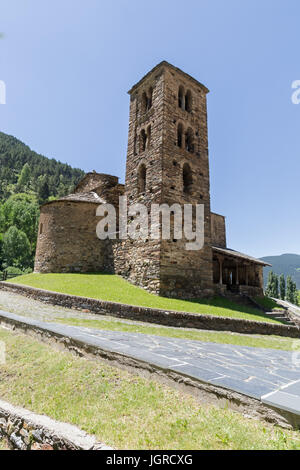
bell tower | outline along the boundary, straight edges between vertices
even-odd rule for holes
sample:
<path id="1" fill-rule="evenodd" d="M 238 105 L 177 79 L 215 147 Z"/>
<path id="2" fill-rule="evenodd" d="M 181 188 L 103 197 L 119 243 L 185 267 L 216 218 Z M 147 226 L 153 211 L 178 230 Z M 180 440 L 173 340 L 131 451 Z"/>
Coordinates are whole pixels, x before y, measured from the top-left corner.
<path id="1" fill-rule="evenodd" d="M 150 214 L 151 204 L 200 204 L 204 204 L 204 247 L 199 251 L 186 251 L 186 240 L 172 237 L 167 240 L 126 240 L 126 249 L 128 256 L 127 276 L 133 282 L 151 291 L 163 295 L 181 297 L 199 297 L 211 294 L 213 280 L 211 236 L 209 175 L 206 96 L 208 92 L 207 88 L 179 69 L 164 61 L 159 64 L 130 90 L 130 116 L 125 189 L 129 204 L 142 203 L 146 205 Z"/>

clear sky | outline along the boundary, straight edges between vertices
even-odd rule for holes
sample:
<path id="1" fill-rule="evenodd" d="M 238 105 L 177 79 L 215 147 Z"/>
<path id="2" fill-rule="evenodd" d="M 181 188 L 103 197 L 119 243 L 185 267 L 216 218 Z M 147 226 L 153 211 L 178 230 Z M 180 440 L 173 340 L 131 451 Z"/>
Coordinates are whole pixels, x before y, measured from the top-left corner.
<path id="1" fill-rule="evenodd" d="M 299 43 L 300 1 L 296 0 L 63 0 L 0 0 L 0 30 L 5 36 L 0 41 L 0 77 L 7 85 L 7 105 L 0 105 L 0 130 L 17 137 L 39 152 L 88 171 L 95 170 L 120 176 L 124 180 L 127 139 L 130 87 L 161 60 L 166 60 L 190 74 L 211 89 L 208 98 L 212 210 L 227 216 L 227 234 L 229 247 L 257 256 L 300 252 L 299 239 L 300 107 L 291 103 L 292 81 L 300 80 Z"/>

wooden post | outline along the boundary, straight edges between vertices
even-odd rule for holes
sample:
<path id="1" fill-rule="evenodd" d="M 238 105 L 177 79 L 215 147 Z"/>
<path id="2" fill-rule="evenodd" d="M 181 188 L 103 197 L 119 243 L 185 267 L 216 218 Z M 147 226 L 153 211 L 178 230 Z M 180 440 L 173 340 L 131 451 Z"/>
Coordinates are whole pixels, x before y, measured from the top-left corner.
<path id="1" fill-rule="evenodd" d="M 219 281 L 220 285 L 223 285 L 223 258 L 221 257 L 219 257 L 219 264 L 220 270 Z"/>

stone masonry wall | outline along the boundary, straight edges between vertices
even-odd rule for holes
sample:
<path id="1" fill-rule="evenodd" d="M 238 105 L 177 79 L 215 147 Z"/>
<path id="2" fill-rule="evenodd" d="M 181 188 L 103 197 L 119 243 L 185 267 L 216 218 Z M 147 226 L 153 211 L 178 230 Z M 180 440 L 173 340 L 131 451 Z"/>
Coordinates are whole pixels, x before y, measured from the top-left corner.
<path id="1" fill-rule="evenodd" d="M 162 152 L 163 110 L 163 76 L 161 73 L 155 77 L 151 77 L 144 84 L 142 89 L 132 94 L 130 101 L 130 112 L 125 192 L 128 199 L 128 204 L 144 203 L 150 212 L 151 203 L 161 203 L 162 169 Z M 116 272 L 126 277 L 129 281 L 150 291 L 158 294 L 160 290 L 160 258 L 161 244 L 159 240 L 128 240 L 123 242 L 119 251 L 124 253 L 119 255 L 124 262 L 118 270 L 118 260 L 116 266 Z M 142 104 L 142 95 L 144 91 L 148 92 L 152 86 L 152 105 L 150 109 L 144 110 Z M 139 172 L 142 164 L 146 166 L 146 183 L 144 191 L 139 191 Z M 147 143 L 145 150 L 142 149 L 141 140 L 141 134 L 143 130 L 147 132 L 151 125 L 151 136 Z M 129 218 L 129 224 L 133 221 Z"/>
<path id="2" fill-rule="evenodd" d="M 213 213 L 211 213 L 211 223 L 212 241 L 212 245 L 215 246 L 219 247 L 226 248 L 226 226 L 225 217 L 221 215 Z"/>
<path id="3" fill-rule="evenodd" d="M 41 211 L 35 262 L 35 272 L 45 273 L 50 272 L 88 272 L 113 271 L 113 256 L 112 245 L 109 240 L 104 241 L 97 239 L 96 230 L 97 219 L 96 214 L 97 204 L 80 202 L 64 201 L 58 201 L 42 206 Z"/>
<path id="4" fill-rule="evenodd" d="M 206 296 L 212 294 L 213 289 L 212 270 L 210 203 L 210 194 L 207 125 L 206 89 L 191 78 L 170 67 L 166 67 L 164 75 L 164 121 L 163 144 L 163 171 L 162 200 L 168 204 L 179 203 L 183 208 L 183 204 L 204 204 L 204 246 L 201 250 L 191 251 L 186 250 L 186 239 L 178 240 L 172 238 L 162 242 L 161 257 L 161 291 L 164 295 L 189 298 Z M 191 107 L 190 111 L 180 108 L 178 101 L 179 86 L 183 89 L 184 95 L 189 91 L 191 98 Z M 191 180 L 189 188 L 185 192 L 183 172 L 186 165 L 190 168 L 190 176 Z M 186 134 L 189 128 L 192 133 L 192 149 L 186 149 L 187 139 Z M 183 128 L 181 148 L 178 144 L 178 128 L 179 124 Z"/>
<path id="5" fill-rule="evenodd" d="M 149 211 L 151 203 L 163 204 L 186 203 L 194 204 L 203 203 L 205 208 L 205 245 L 201 251 L 186 251 L 185 246 L 186 240 L 176 240 L 171 236 L 171 240 L 136 240 L 123 243 L 123 259 L 126 260 L 124 272 L 126 277 L 132 282 L 153 292 L 163 295 L 189 298 L 209 295 L 213 293 L 209 178 L 207 128 L 206 89 L 191 78 L 167 64 L 155 69 L 131 90 L 130 116 L 125 190 L 129 204 L 138 203 L 146 204 Z M 193 127 L 194 137 L 194 146 L 193 153 L 177 146 L 177 127 L 181 121 L 185 128 Z M 180 84 L 192 93 L 192 109 L 190 113 L 178 107 L 178 91 Z M 183 169 L 185 162 L 190 165 L 193 183 L 188 194 L 184 194 L 183 181 Z M 139 186 L 139 169 L 145 165 L 146 177 L 146 185 L 142 192 Z M 143 99 L 152 89 L 152 106 L 145 108 Z M 145 149 L 141 143 L 141 135 L 144 130 L 148 137 Z"/>
<path id="6" fill-rule="evenodd" d="M 116 186 L 118 183 L 118 177 L 110 175 L 93 172 L 86 174 L 84 178 L 80 181 L 75 190 L 75 193 L 89 192 L 100 186 L 103 188 L 110 188 Z"/>
<path id="7" fill-rule="evenodd" d="M 55 421 L 46 416 L 40 415 L 19 407 L 13 406 L 6 402 L 0 400 L 0 438 L 4 438 L 13 450 L 110 450 L 112 449 L 100 443 L 97 443 L 95 437 L 89 435 L 72 425 Z"/>
<path id="8" fill-rule="evenodd" d="M 220 331 L 229 331 L 238 333 L 249 334 L 276 335 L 296 338 L 300 339 L 300 328 L 292 326 L 268 322 L 264 322 L 208 315 L 166 310 L 135 306 L 65 294 L 53 292 L 22 285 L 5 282 L 0 282 L 0 290 L 2 289 L 22 294 L 40 301 L 69 308 L 81 309 L 88 310 L 95 313 L 133 320 L 176 327 Z"/>

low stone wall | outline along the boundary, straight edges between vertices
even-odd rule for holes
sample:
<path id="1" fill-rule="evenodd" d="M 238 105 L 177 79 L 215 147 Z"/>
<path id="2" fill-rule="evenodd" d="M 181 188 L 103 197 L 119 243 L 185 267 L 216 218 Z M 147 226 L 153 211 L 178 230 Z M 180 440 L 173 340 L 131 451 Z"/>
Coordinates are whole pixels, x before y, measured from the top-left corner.
<path id="1" fill-rule="evenodd" d="M 22 408 L 13 406 L 6 402 L 0 400 L 0 438 L 4 438 L 11 449 L 22 450 L 110 450 L 111 448 L 96 442 L 95 437 L 89 435 L 78 428 L 70 424 L 58 422 L 44 415 L 39 415 Z"/>
<path id="2" fill-rule="evenodd" d="M 35 299 L 44 302 L 69 308 L 84 310 L 88 310 L 93 313 L 111 316 L 133 320 L 159 324 L 167 326 L 202 329 L 204 330 L 227 331 L 245 334 L 254 334 L 283 336 L 295 338 L 300 338 L 300 327 L 271 323 L 207 315 L 156 309 L 122 304 L 77 296 L 53 292 L 26 286 L 5 282 L 0 282 L 0 289 L 12 291 Z"/>

